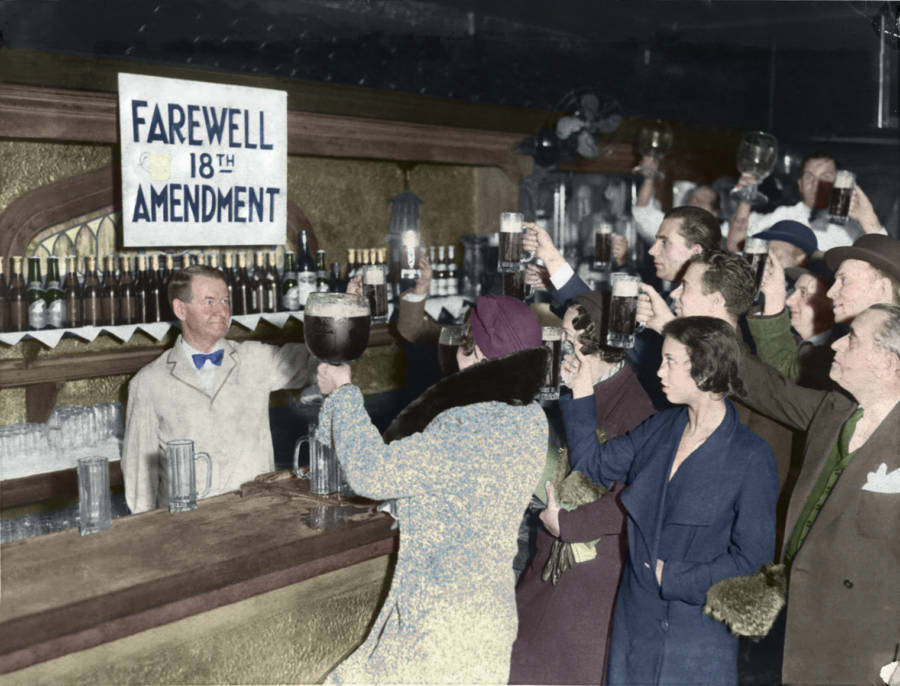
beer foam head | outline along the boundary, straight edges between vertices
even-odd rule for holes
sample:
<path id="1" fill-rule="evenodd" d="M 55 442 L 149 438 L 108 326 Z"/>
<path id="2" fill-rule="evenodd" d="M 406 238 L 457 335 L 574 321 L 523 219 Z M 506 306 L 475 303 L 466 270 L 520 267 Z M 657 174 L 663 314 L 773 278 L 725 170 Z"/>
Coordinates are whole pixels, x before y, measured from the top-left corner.
<path id="1" fill-rule="evenodd" d="M 418 232 L 414 230 L 405 230 L 401 235 L 401 244 L 405 246 L 414 246 L 418 245 L 419 241 Z"/>
<path id="2" fill-rule="evenodd" d="M 595 232 L 599 234 L 612 234 L 612 225 L 608 223 L 603 223 L 595 227 Z"/>
<path id="3" fill-rule="evenodd" d="M 744 252 L 747 254 L 763 254 L 768 253 L 768 243 L 766 240 L 758 238 L 750 237 L 745 240 L 745 247 Z"/>
<path id="4" fill-rule="evenodd" d="M 638 297 L 639 291 L 640 281 L 629 279 L 618 279 L 613 282 L 612 293 L 613 297 Z"/>
<path id="5" fill-rule="evenodd" d="M 839 170 L 836 175 L 835 181 L 833 187 L 838 188 L 851 188 L 854 184 L 854 175 L 852 172 L 845 170 Z"/>
<path id="6" fill-rule="evenodd" d="M 521 213 L 509 212 L 501 212 L 500 227 L 500 231 L 506 233 L 518 233 L 522 231 L 522 225 L 524 217 Z"/>
<path id="7" fill-rule="evenodd" d="M 364 316 L 369 316 L 370 312 L 368 304 L 359 297 L 343 294 L 331 293 L 333 294 L 310 294 L 306 307 L 306 313 L 312 316 L 336 318 L 344 318 Z"/>
<path id="8" fill-rule="evenodd" d="M 363 278 L 365 284 L 374 285 L 385 284 L 385 277 L 383 269 L 379 268 L 367 268 L 364 273 Z"/>
<path id="9" fill-rule="evenodd" d="M 556 341 L 561 340 L 562 336 L 562 328 L 555 326 L 543 326 L 542 329 L 542 341 Z"/>

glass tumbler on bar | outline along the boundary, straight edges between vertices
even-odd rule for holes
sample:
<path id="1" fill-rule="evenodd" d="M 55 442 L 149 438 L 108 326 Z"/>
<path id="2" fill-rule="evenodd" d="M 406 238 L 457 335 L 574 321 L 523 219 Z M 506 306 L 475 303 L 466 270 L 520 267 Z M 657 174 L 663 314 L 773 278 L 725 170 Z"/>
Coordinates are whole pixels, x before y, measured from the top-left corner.
<path id="1" fill-rule="evenodd" d="M 539 397 L 541 401 L 559 400 L 560 391 L 560 372 L 562 341 L 562 328 L 555 326 L 543 326 L 542 331 L 542 343 L 550 352 L 544 381 L 539 391 Z"/>
<path id="2" fill-rule="evenodd" d="M 534 258 L 534 254 L 523 251 L 523 235 L 526 230 L 523 224 L 525 215 L 515 212 L 502 212 L 500 219 L 499 245 L 498 258 L 498 273 L 514 273 L 520 270 L 524 264 Z"/>
<path id="3" fill-rule="evenodd" d="M 107 457 L 81 457 L 77 462 L 77 473 L 79 494 L 78 521 L 80 535 L 87 535 L 111 528 L 111 502 L 109 484 L 109 466 Z"/>
<path id="4" fill-rule="evenodd" d="M 621 348 L 632 348 L 634 344 L 636 325 L 636 310 L 641 281 L 641 277 L 623 272 L 613 272 L 611 276 L 612 293 L 611 297 L 609 323 L 606 343 L 610 346 Z"/>
<path id="5" fill-rule="evenodd" d="M 598 270 L 605 270 L 609 265 L 611 261 L 611 253 L 613 230 L 612 225 L 608 222 L 602 220 L 594 219 L 594 268 Z"/>
<path id="6" fill-rule="evenodd" d="M 835 180 L 830 193 L 829 211 L 830 221 L 836 224 L 845 224 L 848 220 L 850 204 L 851 199 L 855 186 L 855 174 L 847 170 L 839 170 L 836 174 Z"/>
<path id="7" fill-rule="evenodd" d="M 388 318 L 388 309 L 386 268 L 385 264 L 371 264 L 364 267 L 363 280 L 364 292 L 369 302 L 372 321 L 376 323 L 385 323 Z"/>
<path id="8" fill-rule="evenodd" d="M 748 237 L 745 241 L 743 254 L 749 264 L 754 275 L 756 290 L 759 290 L 764 273 L 768 255 L 768 242 L 763 239 L 752 237 Z"/>

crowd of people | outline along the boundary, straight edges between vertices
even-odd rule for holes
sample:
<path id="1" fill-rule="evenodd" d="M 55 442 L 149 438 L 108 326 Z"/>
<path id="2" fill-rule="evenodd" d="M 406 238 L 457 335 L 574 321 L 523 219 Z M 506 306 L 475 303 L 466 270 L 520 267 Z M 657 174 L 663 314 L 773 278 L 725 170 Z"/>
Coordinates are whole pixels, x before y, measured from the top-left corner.
<path id="1" fill-rule="evenodd" d="M 440 380 L 402 411 L 383 435 L 371 422 L 349 365 L 317 364 L 299 344 L 278 347 L 225 340 L 230 311 L 223 279 L 215 270 L 192 266 L 174 278 L 168 294 L 183 331 L 177 343 L 131 381 L 122 465 L 128 503 L 135 513 L 163 505 L 167 489 L 161 461 L 167 438 L 190 436 L 219 463 L 215 493 L 237 487 L 249 475 L 274 468 L 265 412 L 269 390 L 317 383 L 324 397 L 318 434 L 332 443 L 354 492 L 375 500 L 395 499 L 401 542 L 389 593 L 367 637 L 327 678 L 330 683 L 762 684 L 900 684 L 900 449 L 900 241 L 887 235 L 861 188 L 853 190 L 848 224 L 833 224 L 820 214 L 822 189 L 837 173 L 833 157 L 816 151 L 803 162 L 800 203 L 757 216 L 744 202 L 723 222 L 714 188 L 698 186 L 686 206 L 652 212 L 653 179 L 642 186 L 634 216 L 651 245 L 647 252 L 658 288 L 643 282 L 636 315 L 642 329 L 628 351 L 606 345 L 609 293 L 589 289 L 541 226 L 529 223 L 522 243 L 540 261 L 527 267 L 527 282 L 548 290 L 571 354 L 561 363 L 565 388 L 553 411 L 535 401 L 548 364 L 536 308 L 508 296 L 480 296 L 466 315 L 466 334 L 456 356 L 459 371 Z M 709 609 L 709 592 L 733 580 L 778 577 L 786 581 L 784 604 L 773 609 L 751 594 L 735 600 L 734 615 L 766 616 L 762 633 L 748 635 Z M 423 314 L 431 267 L 422 255 L 422 277 L 398 301 L 400 336 L 419 345 L 436 345 L 439 327 Z M 524 511 L 538 498 L 539 523 L 529 561 L 518 577 L 510 570 Z M 769 255 L 760 287 L 740 248 L 749 236 L 768 240 Z M 236 417 L 230 427 L 211 423 L 222 416 Z"/>

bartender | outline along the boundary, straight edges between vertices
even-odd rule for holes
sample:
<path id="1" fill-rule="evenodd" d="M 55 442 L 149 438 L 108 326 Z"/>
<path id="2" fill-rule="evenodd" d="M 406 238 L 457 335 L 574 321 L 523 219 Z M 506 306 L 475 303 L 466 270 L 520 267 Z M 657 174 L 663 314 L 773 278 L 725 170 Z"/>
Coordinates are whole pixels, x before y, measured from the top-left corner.
<path id="1" fill-rule="evenodd" d="M 183 329 L 173 346 L 139 371 L 129 384 L 124 445 L 121 461 L 127 503 L 133 514 L 167 506 L 169 489 L 165 455 L 167 440 L 192 439 L 195 451 L 209 453 L 211 460 L 211 496 L 234 490 L 261 473 L 274 471 L 274 454 L 269 425 L 269 394 L 276 389 L 304 387 L 315 380 L 316 362 L 303 344 L 269 345 L 255 341 L 237 342 L 224 339 L 230 325 L 231 305 L 223 272 L 203 265 L 193 265 L 174 274 L 168 286 L 168 300 Z M 206 474 L 199 474 L 198 481 L 203 482 Z"/>

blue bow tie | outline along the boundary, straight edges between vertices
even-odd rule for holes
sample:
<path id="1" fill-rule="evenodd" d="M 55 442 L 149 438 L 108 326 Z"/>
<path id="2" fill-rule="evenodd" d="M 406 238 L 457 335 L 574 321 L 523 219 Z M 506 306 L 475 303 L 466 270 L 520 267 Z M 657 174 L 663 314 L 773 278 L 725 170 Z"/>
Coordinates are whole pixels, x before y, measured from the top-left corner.
<path id="1" fill-rule="evenodd" d="M 206 360 L 209 360 L 213 365 L 220 366 L 223 359 L 224 351 L 222 348 L 211 353 L 205 354 L 201 353 L 193 354 L 192 357 L 195 367 L 199 370 L 204 366 Z"/>

